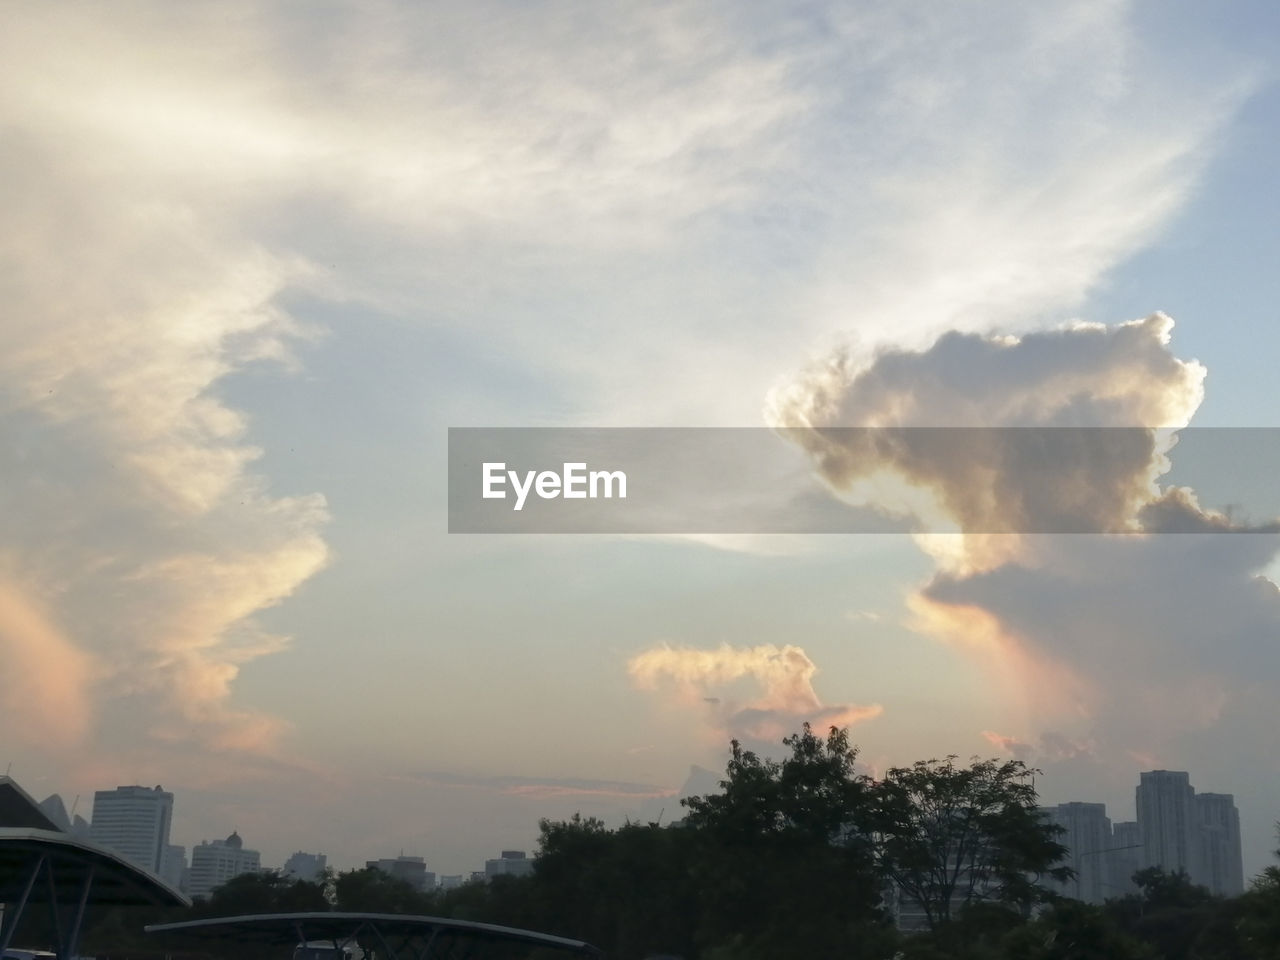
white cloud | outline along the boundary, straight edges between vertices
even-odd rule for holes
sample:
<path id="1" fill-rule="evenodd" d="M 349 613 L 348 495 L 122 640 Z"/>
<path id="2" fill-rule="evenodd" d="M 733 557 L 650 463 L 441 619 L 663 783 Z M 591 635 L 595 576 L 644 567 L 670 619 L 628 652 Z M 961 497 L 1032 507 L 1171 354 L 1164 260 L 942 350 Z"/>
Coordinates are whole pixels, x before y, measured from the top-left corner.
<path id="1" fill-rule="evenodd" d="M 1172 320 L 1156 313 L 1145 320 L 1108 327 L 1085 325 L 1015 337 L 948 333 L 925 351 L 887 350 L 859 369 L 841 352 L 771 397 L 770 420 L 814 459 L 823 478 L 847 497 L 901 511 L 919 510 L 931 531 L 950 519 L 965 533 L 982 535 L 1024 532 L 1111 532 L 1138 528 L 1139 509 L 1158 498 L 1157 478 L 1168 469 L 1167 451 L 1174 441 L 1172 429 L 1185 426 L 1202 399 L 1204 368 L 1175 358 L 1167 351 Z M 900 501 L 885 503 L 886 492 Z"/>
<path id="2" fill-rule="evenodd" d="M 1241 710 L 1257 715 L 1259 677 L 1272 676 L 1280 664 L 1274 638 L 1280 634 L 1280 589 L 1262 575 L 1278 549 L 1274 526 L 1245 530 L 1199 505 L 1191 491 L 1159 485 L 1177 452 L 1175 430 L 1189 422 L 1202 398 L 1203 367 L 1179 360 L 1170 349 L 1170 319 L 1159 315 L 1109 328 L 1087 325 L 1009 338 L 949 333 L 924 351 L 888 350 L 856 369 L 839 356 L 778 395 L 775 414 L 837 492 L 856 491 L 864 477 L 886 473 L 930 491 L 934 510 L 956 523 L 961 535 L 918 538 L 939 563 L 938 573 L 910 600 L 917 629 L 946 640 L 985 664 L 1002 695 L 1025 706 L 1030 734 L 1041 746 L 994 735 L 989 739 L 1017 754 L 1067 760 L 1087 755 L 1127 766 L 1134 755 L 1175 757 L 1187 739 L 1213 729 L 1224 738 Z M 879 426 L 883 431 L 839 432 L 828 427 Z M 1120 536 L 1034 534 L 1045 529 Z M 895 430 L 920 424 L 943 428 L 920 432 Z M 1253 732 L 1256 749 L 1272 752 Z"/>
<path id="3" fill-rule="evenodd" d="M 275 302 L 282 290 L 305 279 L 308 270 L 289 253 L 272 253 L 229 226 L 222 205 L 229 191 L 203 193 L 188 172 L 155 169 L 156 154 L 122 148 L 110 112 L 94 107 L 94 97 L 111 97 L 116 71 L 138 70 L 140 65 L 110 56 L 110 46 L 49 74 L 42 58 L 84 40 L 85 24 L 66 23 L 67 11 L 49 11 L 46 31 L 68 31 L 49 46 L 27 31 L 28 17 L 6 39 L 13 64 L 32 84 L 7 86 L 1 106 L 14 134 L 0 154 L 0 167 L 8 183 L 9 228 L 0 244 L 6 319 L 0 331 L 0 428 L 11 441 L 4 455 L 9 497 L 0 532 L 12 568 L 23 570 L 14 605 L 50 599 L 57 607 L 60 645 L 45 644 L 51 671 L 61 659 L 96 663 L 95 682 L 79 685 L 76 709 L 91 714 L 120 698 L 150 690 L 142 732 L 219 746 L 270 750 L 277 721 L 233 703 L 231 683 L 240 666 L 284 641 L 244 640 L 258 632 L 253 616 L 286 596 L 326 562 L 322 496 L 276 497 L 253 465 L 260 452 L 247 440 L 248 420 L 219 396 L 219 381 L 253 363 L 288 360 L 288 346 L 301 329 Z M 153 133 L 165 118 L 150 117 Z M 22 707 L 9 721 L 24 723 Z M 79 738 L 93 736 L 80 722 Z"/>
<path id="4" fill-rule="evenodd" d="M 789 644 L 782 647 L 770 644 L 741 649 L 724 644 L 714 649 L 655 647 L 630 658 L 628 672 L 638 688 L 662 692 L 685 707 L 700 707 L 710 723 L 712 736 L 722 739 L 726 736 L 774 744 L 807 722 L 820 729 L 832 726 L 846 726 L 881 715 L 880 705 L 823 705 L 811 684 L 818 668 L 801 647 Z M 734 683 L 749 677 L 758 688 L 758 695 L 745 699 L 734 693 Z"/>
<path id="5" fill-rule="evenodd" d="M 1124 3 L 852 8 L 631 7 L 371 4 L 306 11 L 244 3 L 35 6 L 10 11 L 0 43 L 6 229 L 0 237 L 0 427 L 7 439 L 0 545 L 6 559 L 8 645 L 62 678 L 51 700 L 68 705 L 67 742 L 87 736 L 86 718 L 105 715 L 125 733 L 270 751 L 283 722 L 236 702 L 237 671 L 284 644 L 256 621 L 327 563 L 322 496 L 276 494 L 252 439 L 253 411 L 233 407 L 221 392 L 230 376 L 274 362 L 288 370 L 291 345 L 309 329 L 282 306 L 299 293 L 452 329 L 451 350 L 497 360 L 558 390 L 554 409 L 526 411 L 526 385 L 485 414 L 607 423 L 757 423 L 763 390 L 814 347 L 850 330 L 862 345 L 923 341 L 939 329 L 1029 326 L 1072 307 L 1114 266 L 1169 222 L 1242 90 L 1231 82 L 1178 87 L 1133 37 Z M 815 698 L 807 656 L 777 652 L 780 665 L 743 668 L 763 689 L 718 723 L 845 716 Z"/>
<path id="6" fill-rule="evenodd" d="M 853 331 L 860 342 L 921 341 L 942 329 L 1019 325 L 1072 308 L 1115 265 L 1169 221 L 1243 88 L 1231 78 L 1188 90 L 1131 36 L 1127 4 L 1083 2 L 1042 10 L 1011 4 L 914 12 L 908 8 L 740 11 L 728 5 L 631 9 L 469 7 L 466 11 L 396 5 L 313 11 L 305 23 L 257 5 L 190 5 L 160 18 L 141 6 L 121 15 L 31 11 L 13 19 L 4 53 L 15 82 L 2 104 L 24 135 L 97 195 L 75 206 L 91 215 L 124 183 L 135 189 L 110 215 L 131 220 L 170 211 L 245 248 L 264 243 L 293 263 L 297 254 L 325 265 L 324 286 L 417 321 L 465 323 L 464 344 L 518 358 L 572 391 L 568 415 L 617 423 L 757 423 L 759 392 L 816 343 Z"/>

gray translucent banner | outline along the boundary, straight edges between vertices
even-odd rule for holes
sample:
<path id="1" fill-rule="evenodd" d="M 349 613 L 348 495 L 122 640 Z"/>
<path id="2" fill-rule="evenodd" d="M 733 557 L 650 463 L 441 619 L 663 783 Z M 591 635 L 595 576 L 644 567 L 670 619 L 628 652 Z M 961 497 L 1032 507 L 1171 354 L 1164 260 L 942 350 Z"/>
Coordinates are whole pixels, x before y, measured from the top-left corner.
<path id="1" fill-rule="evenodd" d="M 1175 432 L 1150 428 L 1008 427 L 984 428 L 450 428 L 449 432 L 449 532 L 457 533 L 770 534 L 930 532 L 1003 533 L 1273 533 L 1280 530 L 1280 428 L 1186 428 Z"/>

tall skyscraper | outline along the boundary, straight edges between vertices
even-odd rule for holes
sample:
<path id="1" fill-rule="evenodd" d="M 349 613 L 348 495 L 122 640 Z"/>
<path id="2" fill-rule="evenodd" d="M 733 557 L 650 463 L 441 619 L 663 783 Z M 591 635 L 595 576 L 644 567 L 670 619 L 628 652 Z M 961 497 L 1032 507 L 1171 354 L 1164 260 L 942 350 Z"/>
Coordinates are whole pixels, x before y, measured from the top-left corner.
<path id="1" fill-rule="evenodd" d="M 1232 794 L 1200 793 L 1195 796 L 1198 819 L 1202 875 L 1197 881 L 1208 887 L 1211 893 L 1228 897 L 1240 895 L 1244 889 L 1239 817 Z"/>
<path id="2" fill-rule="evenodd" d="M 174 796 L 157 785 L 154 789 L 136 786 L 119 786 L 114 791 L 99 791 L 95 793 L 90 832 L 91 840 L 114 851 L 136 865 L 157 875 L 161 874 L 168 845 Z"/>
<path id="3" fill-rule="evenodd" d="M 193 847 L 188 875 L 188 894 L 192 897 L 207 897 L 217 888 L 236 876 L 260 870 L 260 855 L 258 851 L 244 848 L 242 838 L 234 831 L 226 840 L 206 841 Z"/>
<path id="4" fill-rule="evenodd" d="M 1108 890 L 1110 883 L 1109 858 L 1113 843 L 1111 822 L 1102 803 L 1070 802 L 1042 809 L 1056 824 L 1066 830 L 1057 839 L 1070 850 L 1064 864 L 1075 870 L 1075 877 L 1066 883 L 1053 885 L 1063 894 L 1089 903 L 1099 904 L 1115 893 Z"/>
<path id="5" fill-rule="evenodd" d="M 1195 882 L 1201 882 L 1199 822 L 1194 790 L 1189 782 L 1189 774 L 1183 771 L 1156 770 L 1141 773 L 1136 793 L 1137 818 L 1144 847 L 1143 865 L 1163 868 L 1166 872 L 1183 871 Z"/>
<path id="6" fill-rule="evenodd" d="M 1113 823 L 1112 840 L 1113 850 L 1108 857 L 1109 887 L 1109 896 L 1118 897 L 1138 891 L 1133 881 L 1133 875 L 1142 868 L 1145 852 L 1141 831 L 1137 821 L 1121 821 Z"/>

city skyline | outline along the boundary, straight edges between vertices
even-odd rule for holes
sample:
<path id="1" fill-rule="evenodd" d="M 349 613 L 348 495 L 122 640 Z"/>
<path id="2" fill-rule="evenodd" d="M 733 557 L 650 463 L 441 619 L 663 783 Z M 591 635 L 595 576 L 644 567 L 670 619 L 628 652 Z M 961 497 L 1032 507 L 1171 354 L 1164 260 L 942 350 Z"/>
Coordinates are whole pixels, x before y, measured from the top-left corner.
<path id="1" fill-rule="evenodd" d="M 1180 872 L 1215 896 L 1232 897 L 1243 894 L 1252 878 L 1244 876 L 1238 811 L 1231 794 L 1194 791 L 1187 771 L 1156 770 L 1141 772 L 1135 792 L 1135 821 L 1111 821 L 1104 803 L 1073 801 L 1040 808 L 1065 831 L 1059 840 L 1069 849 L 1067 863 L 1075 872 L 1074 879 L 1054 886 L 1061 893 L 1095 904 L 1138 891 L 1132 877 L 1137 870 L 1154 867 L 1169 873 Z"/>
<path id="2" fill-rule="evenodd" d="M 469 874 L 501 850 L 534 850 L 539 817 L 668 820 L 723 769 L 730 740 L 768 752 L 803 723 L 847 725 L 869 772 L 949 754 L 1019 758 L 1041 770 L 1042 802 L 1133 803 L 1133 770 L 1177 769 L 1236 797 L 1247 876 L 1269 863 L 1280 806 L 1280 553 L 1276 409 L 1280 6 L 1256 0 L 1212 8 L 1179 0 L 1071 0 L 1055 5 L 735 4 L 600 6 L 584 3 L 326 6 L 143 0 L 120 11 L 88 4 L 9 4 L 0 41 L 5 224 L 0 261 L 0 712 L 8 765 L 29 791 L 83 799 L 117 784 L 161 785 L 179 799 L 168 832 L 188 845 L 237 833 L 271 862 L 319 848 L 338 866 L 410 852 L 442 875 Z M 747 464 L 686 448 L 704 468 L 759 478 L 817 529 L 884 529 L 859 535 L 714 533 L 691 521 L 659 535 L 449 534 L 449 483 L 482 468 L 449 458 L 450 428 L 752 428 L 777 445 Z M 840 434 L 839 427 L 996 428 L 990 436 L 888 443 Z M 1076 442 L 1018 445 L 1005 428 L 1100 428 Z M 497 451 L 521 483 L 579 458 L 534 465 Z M 1209 799 L 1199 811 L 1222 833 L 1234 829 Z M 735 486 L 718 508 L 745 513 Z"/>
<path id="3" fill-rule="evenodd" d="M 1076 871 L 1075 879 L 1059 886 L 1060 892 L 1094 904 L 1132 890 L 1131 873 L 1148 865 L 1182 871 L 1217 895 L 1235 896 L 1247 889 L 1253 876 L 1244 874 L 1238 811 L 1232 794 L 1193 790 L 1187 771 L 1140 771 L 1134 806 L 1135 821 L 1111 820 L 1105 803 L 1078 799 L 1040 807 L 1065 831 L 1060 841 L 1070 850 L 1066 863 Z M 196 847 L 206 848 L 207 859 L 193 893 L 181 868 L 187 845 L 167 844 L 167 852 L 178 851 L 180 885 L 168 860 L 158 874 L 173 886 L 204 897 L 214 886 L 239 873 L 268 869 L 306 880 L 329 865 L 327 854 L 295 851 L 276 866 L 256 850 L 240 852 L 243 842 L 235 830 L 227 840 L 203 840 L 189 845 L 194 867 Z M 491 877 L 500 873 L 526 874 L 534 860 L 522 850 L 504 850 L 471 869 L 451 873 L 420 853 L 407 853 L 402 847 L 396 855 L 362 860 L 364 867 L 376 866 L 419 890 L 434 888 L 444 877 Z M 114 827 L 120 819 L 118 807 L 136 805 L 135 791 L 146 800 L 160 791 L 132 785 L 97 792 L 107 799 L 106 811 Z M 75 832 L 61 796 L 53 793 L 39 805 L 64 831 Z M 115 843 L 96 840 L 124 855 L 133 838 L 123 836 Z M 362 864 L 334 864 L 335 869 L 356 869 Z M 77 816 L 87 837 L 93 826 Z M 1089 861 L 1090 857 L 1103 853 L 1120 855 Z M 1144 813 L 1144 787 L 1150 799 Z M 167 794 L 170 814 L 174 805 L 172 796 Z"/>

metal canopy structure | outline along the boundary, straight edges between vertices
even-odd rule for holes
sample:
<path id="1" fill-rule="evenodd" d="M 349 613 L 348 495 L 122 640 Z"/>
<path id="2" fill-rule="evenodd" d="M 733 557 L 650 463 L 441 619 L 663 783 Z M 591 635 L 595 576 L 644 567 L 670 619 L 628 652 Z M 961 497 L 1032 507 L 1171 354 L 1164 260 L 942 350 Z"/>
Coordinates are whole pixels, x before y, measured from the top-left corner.
<path id="1" fill-rule="evenodd" d="M 189 905 L 190 900 L 154 876 L 105 848 L 63 832 L 41 811 L 33 799 L 7 777 L 0 777 L 0 903 L 7 905 L 0 922 L 0 957 L 11 945 L 12 938 L 28 906 L 35 904 L 46 906 L 57 941 L 54 953 L 60 958 L 76 957 L 83 916 L 88 905 Z"/>
<path id="2" fill-rule="evenodd" d="M 106 849 L 61 832 L 26 828 L 0 827 L 0 902 L 7 904 L 0 930 L 0 957 L 8 947 L 28 904 L 45 904 L 58 940 L 54 951 L 59 958 L 76 956 L 82 921 L 87 905 L 189 905 L 188 899 L 148 872 L 142 870 Z"/>
<path id="3" fill-rule="evenodd" d="M 572 955 L 602 958 L 604 953 L 586 942 L 515 928 L 438 917 L 346 912 L 309 912 L 215 918 L 146 926 L 146 933 L 167 933 L 247 944 L 292 946 L 308 942 L 322 941 L 333 944 L 336 951 L 351 943 L 374 952 L 380 960 L 481 960 L 492 945 L 506 944 L 553 949 Z"/>

